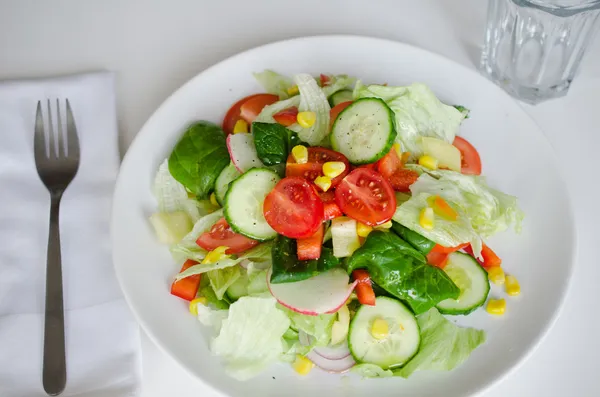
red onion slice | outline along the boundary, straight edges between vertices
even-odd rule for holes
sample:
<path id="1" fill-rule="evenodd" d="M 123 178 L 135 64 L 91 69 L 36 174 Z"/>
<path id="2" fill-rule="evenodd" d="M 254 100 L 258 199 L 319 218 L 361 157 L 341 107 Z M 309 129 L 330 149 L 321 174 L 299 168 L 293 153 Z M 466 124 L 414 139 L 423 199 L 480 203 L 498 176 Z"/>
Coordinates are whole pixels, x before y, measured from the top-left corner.
<path id="1" fill-rule="evenodd" d="M 333 373 L 342 373 L 347 371 L 355 365 L 355 362 L 352 356 L 350 355 L 342 359 L 336 360 L 331 360 L 323 357 L 318 354 L 313 350 L 307 354 L 307 358 L 308 358 L 317 366 L 323 370 Z"/>

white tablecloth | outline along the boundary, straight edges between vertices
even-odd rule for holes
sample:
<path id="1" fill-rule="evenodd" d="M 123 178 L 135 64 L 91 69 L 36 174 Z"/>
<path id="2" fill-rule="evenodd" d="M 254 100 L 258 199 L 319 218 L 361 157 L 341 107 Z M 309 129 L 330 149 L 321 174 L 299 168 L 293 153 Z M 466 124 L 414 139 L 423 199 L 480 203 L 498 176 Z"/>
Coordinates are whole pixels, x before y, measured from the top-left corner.
<path id="1" fill-rule="evenodd" d="M 9 3 L 0 0 L 0 78 L 43 75 L 104 68 L 117 72 L 117 93 L 122 149 L 126 148 L 146 119 L 165 98 L 179 86 L 200 71 L 232 54 L 268 42 L 305 35 L 341 33 L 356 34 L 395 39 L 436 52 L 472 68 L 477 61 L 486 15 L 486 2 L 479 0 L 400 1 L 390 0 L 367 2 L 363 0 L 245 1 L 125 1 L 115 0 L 38 2 L 27 0 Z M 496 387 L 485 393 L 485 397 L 575 396 L 588 397 L 600 395 L 600 385 L 597 381 L 600 346 L 600 317 L 596 315 L 597 298 L 596 287 L 600 279 L 600 266 L 596 257 L 597 233 L 594 227 L 600 223 L 600 212 L 595 204 L 600 196 L 595 152 L 600 146 L 600 110 L 600 40 L 596 40 L 584 61 L 584 65 L 568 97 L 533 107 L 523 105 L 542 128 L 563 159 L 578 223 L 579 247 L 577 267 L 562 315 L 541 346 L 525 364 Z M 144 337 L 143 344 L 144 368 L 143 397 L 173 396 L 218 397 L 216 393 L 192 378 Z"/>

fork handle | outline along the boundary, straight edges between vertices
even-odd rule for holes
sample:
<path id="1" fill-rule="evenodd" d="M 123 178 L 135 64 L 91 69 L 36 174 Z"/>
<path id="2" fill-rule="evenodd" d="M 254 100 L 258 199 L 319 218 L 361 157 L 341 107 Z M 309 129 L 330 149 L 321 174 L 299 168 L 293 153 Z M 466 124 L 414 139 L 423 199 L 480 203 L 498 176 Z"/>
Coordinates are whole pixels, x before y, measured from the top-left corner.
<path id="1" fill-rule="evenodd" d="M 64 390 L 66 382 L 66 370 L 64 324 L 63 295 L 59 222 L 59 210 L 62 193 L 51 193 L 51 201 L 48 246 L 47 252 L 45 314 L 43 369 L 43 383 L 44 389 L 50 396 L 56 396 Z"/>

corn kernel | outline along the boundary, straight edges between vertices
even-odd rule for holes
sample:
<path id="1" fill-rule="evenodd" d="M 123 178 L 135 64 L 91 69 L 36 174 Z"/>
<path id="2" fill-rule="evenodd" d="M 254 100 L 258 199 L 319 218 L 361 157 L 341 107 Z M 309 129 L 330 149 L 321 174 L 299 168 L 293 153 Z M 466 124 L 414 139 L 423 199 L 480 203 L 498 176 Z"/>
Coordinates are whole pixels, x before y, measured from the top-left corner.
<path id="1" fill-rule="evenodd" d="M 427 168 L 432 170 L 436 170 L 438 167 L 438 160 L 435 158 L 431 156 L 427 155 L 422 155 L 418 160 L 419 165 L 420 165 Z"/>
<path id="2" fill-rule="evenodd" d="M 375 227 L 378 229 L 390 229 L 392 226 L 392 221 L 390 220 L 386 222 Z"/>
<path id="3" fill-rule="evenodd" d="M 346 166 L 344 162 L 338 161 L 332 161 L 330 162 L 325 162 L 322 167 L 322 168 L 324 175 L 332 179 L 340 175 L 346 170 Z"/>
<path id="4" fill-rule="evenodd" d="M 394 151 L 395 150 L 398 157 L 398 158 L 402 158 L 402 156 L 403 154 L 401 145 L 398 143 L 394 143 L 392 147 L 393 147 Z"/>
<path id="5" fill-rule="evenodd" d="M 208 300 L 204 297 L 200 297 L 192 300 L 189 304 L 189 311 L 195 316 L 199 315 L 198 314 L 197 305 L 199 304 L 206 305 L 207 301 Z"/>
<path id="6" fill-rule="evenodd" d="M 495 266 L 488 269 L 488 277 L 491 282 L 497 285 L 501 285 L 505 283 L 505 274 L 503 270 L 500 266 Z"/>
<path id="7" fill-rule="evenodd" d="M 218 201 L 217 201 L 215 193 L 213 191 L 210 196 L 210 203 L 213 205 L 218 207 L 219 205 Z"/>
<path id="8" fill-rule="evenodd" d="M 505 299 L 490 299 L 486 307 L 486 311 L 490 314 L 497 315 L 503 315 L 505 312 L 506 307 L 506 303 Z"/>
<path id="9" fill-rule="evenodd" d="M 306 164 L 308 161 L 308 151 L 306 147 L 302 145 L 297 145 L 292 148 L 292 155 L 297 164 Z"/>
<path id="10" fill-rule="evenodd" d="M 315 124 L 316 120 L 316 112 L 305 111 L 303 112 L 299 112 L 297 116 L 297 121 L 300 126 L 304 128 L 309 128 Z"/>
<path id="11" fill-rule="evenodd" d="M 515 277 L 511 275 L 507 275 L 506 277 L 505 288 L 508 295 L 513 296 L 518 296 L 520 293 L 520 286 L 518 281 Z"/>
<path id="12" fill-rule="evenodd" d="M 371 328 L 371 335 L 376 339 L 381 340 L 386 338 L 389 334 L 389 327 L 387 321 L 379 317 L 374 320 L 372 325 Z"/>
<path id="13" fill-rule="evenodd" d="M 360 222 L 357 222 L 357 226 L 356 227 L 358 236 L 361 237 L 366 238 L 370 233 L 373 229 L 371 226 L 364 224 Z"/>
<path id="14" fill-rule="evenodd" d="M 314 180 L 314 184 L 318 186 L 323 192 L 326 192 L 331 186 L 331 182 L 332 184 L 331 178 L 330 178 L 326 176 L 319 176 Z"/>
<path id="15" fill-rule="evenodd" d="M 298 86 L 296 85 L 293 86 L 288 88 L 287 87 L 287 91 L 288 95 L 293 96 L 298 94 L 299 92 Z"/>
<path id="16" fill-rule="evenodd" d="M 245 120 L 241 119 L 240 119 L 235 123 L 233 131 L 234 134 L 241 133 L 248 133 L 248 124 Z"/>
<path id="17" fill-rule="evenodd" d="M 215 263 L 220 260 L 223 259 L 229 255 L 225 254 L 226 250 L 230 248 L 225 246 L 220 246 L 209 252 L 208 253 L 204 259 L 203 258 L 202 264 L 210 264 Z"/>
<path id="18" fill-rule="evenodd" d="M 419 218 L 419 222 L 421 226 L 421 227 L 427 230 L 432 230 L 434 227 L 434 212 L 432 208 L 428 207 L 426 207 L 421 210 Z"/>
<path id="19" fill-rule="evenodd" d="M 299 355 L 297 355 L 295 360 L 292 366 L 297 373 L 301 375 L 306 375 L 311 371 L 314 366 L 314 363 L 307 358 L 303 356 Z"/>

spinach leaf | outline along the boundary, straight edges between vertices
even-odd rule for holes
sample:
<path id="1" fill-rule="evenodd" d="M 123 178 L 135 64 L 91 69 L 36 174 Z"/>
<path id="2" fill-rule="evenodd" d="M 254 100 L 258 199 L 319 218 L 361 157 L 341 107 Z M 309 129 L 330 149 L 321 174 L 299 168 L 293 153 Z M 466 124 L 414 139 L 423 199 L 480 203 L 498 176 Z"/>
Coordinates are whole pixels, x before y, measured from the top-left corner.
<path id="1" fill-rule="evenodd" d="M 333 250 L 326 247 L 322 247 L 321 257 L 317 260 L 299 260 L 297 256 L 297 244 L 295 239 L 291 239 L 281 235 L 278 235 L 273 244 L 272 249 L 272 268 L 271 283 L 283 283 L 301 281 L 315 276 L 321 273 L 340 265 L 341 261 L 333 255 Z"/>
<path id="2" fill-rule="evenodd" d="M 399 223 L 392 221 L 392 230 L 399 236 L 408 243 L 414 248 L 424 255 L 426 255 L 432 250 L 436 243 L 430 240 L 416 232 L 409 229 Z"/>
<path id="3" fill-rule="evenodd" d="M 258 157 L 266 165 L 272 165 L 285 163 L 292 148 L 301 142 L 296 133 L 285 127 L 276 123 L 270 123 L 254 122 L 252 125 L 252 133 L 254 137 L 254 141 Z"/>
<path id="4" fill-rule="evenodd" d="M 351 257 L 346 262 L 349 273 L 358 268 L 366 268 L 374 282 L 380 286 L 392 295 L 406 302 L 416 314 L 423 313 L 444 299 L 453 298 L 458 298 L 460 290 L 441 269 L 428 265 L 424 256 L 399 237 L 393 233 L 381 231 L 373 231 L 368 236 L 362 247 L 355 251 Z"/>
<path id="5" fill-rule="evenodd" d="M 205 199 L 213 189 L 216 179 L 224 168 L 229 164 L 230 160 L 226 144 L 225 135 L 222 129 L 213 123 L 205 121 L 199 121 L 188 128 L 175 147 L 168 160 L 169 171 L 172 176 L 190 191 L 195 194 L 197 199 Z"/>

